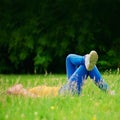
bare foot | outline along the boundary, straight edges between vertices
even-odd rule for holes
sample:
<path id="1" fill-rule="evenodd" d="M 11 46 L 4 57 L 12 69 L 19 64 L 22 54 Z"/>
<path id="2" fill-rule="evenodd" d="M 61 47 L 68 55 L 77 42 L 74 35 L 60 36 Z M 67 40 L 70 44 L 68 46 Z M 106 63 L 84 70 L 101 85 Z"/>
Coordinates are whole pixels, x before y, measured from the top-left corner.
<path id="1" fill-rule="evenodd" d="M 115 90 L 110 90 L 108 93 L 111 95 L 115 95 Z"/>

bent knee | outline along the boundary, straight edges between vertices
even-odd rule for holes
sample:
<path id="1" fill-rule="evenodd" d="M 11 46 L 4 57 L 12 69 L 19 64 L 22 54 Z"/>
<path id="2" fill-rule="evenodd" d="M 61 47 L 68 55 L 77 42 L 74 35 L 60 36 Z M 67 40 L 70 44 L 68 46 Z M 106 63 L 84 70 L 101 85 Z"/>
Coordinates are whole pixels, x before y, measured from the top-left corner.
<path id="1" fill-rule="evenodd" d="M 73 54 L 68 54 L 66 58 L 66 60 L 70 60 L 72 58 Z"/>

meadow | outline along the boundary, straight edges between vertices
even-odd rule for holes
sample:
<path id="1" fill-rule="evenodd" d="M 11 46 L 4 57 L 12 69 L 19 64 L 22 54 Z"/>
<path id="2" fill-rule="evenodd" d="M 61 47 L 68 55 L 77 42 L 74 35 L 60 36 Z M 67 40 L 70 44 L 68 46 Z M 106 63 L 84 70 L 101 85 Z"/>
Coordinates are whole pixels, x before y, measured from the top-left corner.
<path id="1" fill-rule="evenodd" d="M 66 96 L 48 97 L 34 98 L 19 96 L 14 96 L 12 95 L 8 96 L 5 92 L 7 88 L 17 83 L 21 83 L 26 88 L 30 88 L 36 86 L 46 84 L 44 85 L 54 86 L 61 85 L 65 83 L 66 81 L 66 75 L 56 75 L 58 74 L 45 75 L 0 75 L 0 120 L 119 120 L 120 118 L 120 76 L 119 72 L 113 72 L 115 73 L 107 72 L 106 72 L 102 74 L 104 78 L 109 85 L 111 90 L 115 91 L 115 95 L 111 95 L 107 93 L 105 93 L 96 87 L 90 78 L 89 77 L 86 81 L 84 86 L 83 87 L 82 94 L 79 96 Z"/>

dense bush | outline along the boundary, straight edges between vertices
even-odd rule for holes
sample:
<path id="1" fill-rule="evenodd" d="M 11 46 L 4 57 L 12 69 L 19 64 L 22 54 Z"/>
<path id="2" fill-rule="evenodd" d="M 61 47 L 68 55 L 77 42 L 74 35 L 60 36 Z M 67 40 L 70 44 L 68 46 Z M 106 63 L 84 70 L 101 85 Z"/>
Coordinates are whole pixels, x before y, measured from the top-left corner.
<path id="1" fill-rule="evenodd" d="M 1 0 L 0 3 L 0 73 L 42 73 L 46 71 L 51 72 L 56 72 L 60 73 L 65 71 L 65 58 L 67 54 L 71 53 L 75 53 L 83 55 L 93 49 L 97 50 L 100 57 L 98 65 L 101 69 L 107 69 L 120 67 L 120 61 L 119 63 L 120 55 L 119 53 L 120 49 L 120 38 L 119 34 L 120 22 L 120 10 L 119 6 L 120 2 L 119 0 L 103 0 L 99 1 L 95 0 L 60 0 L 30 0 L 32 1 L 24 0 L 12 0 L 14 1 L 6 0 Z"/>

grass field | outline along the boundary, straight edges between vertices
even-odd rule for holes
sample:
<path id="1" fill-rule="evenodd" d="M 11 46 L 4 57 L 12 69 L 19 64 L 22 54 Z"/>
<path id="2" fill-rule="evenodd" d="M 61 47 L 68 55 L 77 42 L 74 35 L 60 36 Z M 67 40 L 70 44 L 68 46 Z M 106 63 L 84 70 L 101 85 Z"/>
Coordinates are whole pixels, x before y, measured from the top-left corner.
<path id="1" fill-rule="evenodd" d="M 115 90 L 115 95 L 110 95 L 106 93 L 103 92 L 97 88 L 89 78 L 88 79 L 85 84 L 83 88 L 83 90 L 81 96 L 63 96 L 52 97 L 32 98 L 20 96 L 8 96 L 5 94 L 5 90 L 9 87 L 17 83 L 22 83 L 26 88 L 30 88 L 34 86 L 42 85 L 44 84 L 52 86 L 61 85 L 66 81 L 66 76 L 64 75 L 46 75 L 48 76 L 42 75 L 0 75 L 0 120 L 119 120 L 120 118 L 120 75 L 119 73 L 115 73 L 105 72 L 107 73 L 103 73 L 103 76 L 106 81 L 109 85 L 112 90 Z"/>

